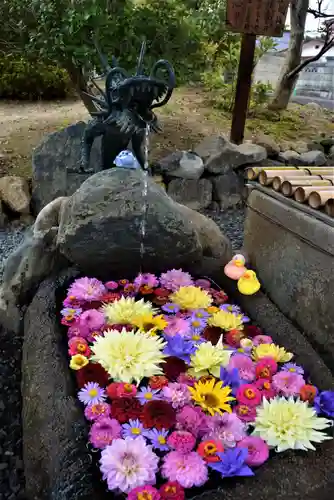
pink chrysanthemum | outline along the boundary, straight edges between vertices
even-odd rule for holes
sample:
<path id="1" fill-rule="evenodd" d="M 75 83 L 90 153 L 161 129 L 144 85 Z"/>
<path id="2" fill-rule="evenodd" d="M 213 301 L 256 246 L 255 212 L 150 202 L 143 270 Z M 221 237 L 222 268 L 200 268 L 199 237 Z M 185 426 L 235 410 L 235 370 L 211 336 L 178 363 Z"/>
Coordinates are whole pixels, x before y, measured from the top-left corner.
<path id="1" fill-rule="evenodd" d="M 110 416 L 110 412 L 111 406 L 107 403 L 102 402 L 104 403 L 100 403 L 92 405 L 86 406 L 85 411 L 85 416 L 87 420 L 91 421 L 95 421 L 103 417 L 108 417 Z"/>
<path id="2" fill-rule="evenodd" d="M 248 436 L 239 442 L 237 446 L 241 448 L 248 448 L 248 454 L 246 458 L 245 462 L 248 466 L 255 467 L 262 465 L 266 461 L 268 460 L 269 456 L 269 448 L 267 444 L 264 440 L 259 437 L 255 436 Z"/>
<path id="3" fill-rule="evenodd" d="M 191 452 L 187 454 L 184 454 L 177 451 L 172 451 L 165 456 L 162 468 L 161 469 L 162 475 L 171 481 L 176 481 L 185 488 L 190 488 L 196 486 L 202 486 L 208 480 L 208 470 L 204 461 L 197 452 Z"/>
<path id="4" fill-rule="evenodd" d="M 274 388 L 273 383 L 268 379 L 258 379 L 255 383 L 256 387 L 261 391 L 262 397 L 266 397 L 264 398 L 269 399 L 276 397 L 277 392 Z"/>
<path id="5" fill-rule="evenodd" d="M 160 281 L 161 286 L 169 290 L 173 291 L 177 291 L 181 287 L 192 286 L 194 283 L 192 278 L 190 274 L 181 270 L 171 269 L 173 270 L 168 271 L 165 273 L 161 274 Z"/>
<path id="6" fill-rule="evenodd" d="M 112 419 L 108 417 L 102 417 L 95 421 L 90 430 L 89 439 L 94 448 L 102 449 L 109 445 L 116 439 L 120 438 L 121 434 L 122 428 L 120 424 L 116 419 Z"/>
<path id="7" fill-rule="evenodd" d="M 186 431 L 175 431 L 170 434 L 167 440 L 167 444 L 173 449 L 182 453 L 188 453 L 193 450 L 196 443 L 196 438 L 190 432 Z"/>
<path id="8" fill-rule="evenodd" d="M 165 316 L 164 318 L 167 322 L 168 324 L 166 328 L 165 326 L 164 333 L 167 335 L 172 337 L 176 335 L 179 335 L 183 337 L 188 335 L 191 331 L 191 328 L 189 319 L 186 319 L 182 317 L 172 316 Z"/>
<path id="9" fill-rule="evenodd" d="M 200 408 L 188 406 L 184 406 L 177 414 L 176 419 L 176 425 L 177 429 L 181 430 L 185 430 L 190 432 L 197 437 L 203 436 L 207 430 L 207 418 Z"/>
<path id="10" fill-rule="evenodd" d="M 98 301 L 105 292 L 106 294 L 106 289 L 101 281 L 94 278 L 83 277 L 78 279 L 73 282 L 68 291 L 68 296 L 74 296 L 77 300 L 85 302 L 89 302 Z"/>
<path id="11" fill-rule="evenodd" d="M 246 428 L 245 424 L 241 421 L 235 413 L 229 414 L 225 413 L 221 416 L 217 415 L 213 417 L 208 419 L 208 433 L 204 439 L 216 440 L 220 442 L 227 448 L 231 448 L 235 447 L 236 443 L 245 437 L 246 437 Z"/>
<path id="12" fill-rule="evenodd" d="M 105 324 L 105 320 L 104 315 L 100 312 L 94 309 L 90 309 L 88 310 L 87 310 L 81 314 L 79 322 L 82 327 L 86 327 L 90 331 L 98 330 Z"/>
<path id="13" fill-rule="evenodd" d="M 102 452 L 100 462 L 100 468 L 103 475 L 103 479 L 107 480 L 109 490 L 114 491 L 120 491 L 124 493 L 128 493 L 133 489 L 142 486 L 155 483 L 155 476 L 158 469 L 158 465 L 159 459 L 153 451 L 151 446 L 146 444 L 145 439 L 140 436 L 135 439 L 127 438 L 114 440 L 111 445 L 106 447 Z"/>
<path id="14" fill-rule="evenodd" d="M 262 379 L 266 378 L 267 379 L 271 379 L 273 375 L 277 372 L 278 368 L 278 364 L 277 363 L 273 358 L 265 357 L 256 363 L 255 371 L 256 373 L 256 378 Z"/>
<path id="15" fill-rule="evenodd" d="M 143 485 L 145 486 L 140 486 L 133 489 L 128 493 L 127 500 L 160 500 L 161 497 L 159 492 L 157 489 L 150 485 Z"/>
<path id="16" fill-rule="evenodd" d="M 177 409 L 181 408 L 187 404 L 191 402 L 191 395 L 187 385 L 179 383 L 170 383 L 169 385 L 164 387 L 162 391 L 164 398 L 168 400 L 172 404 L 173 408 Z"/>
<path id="17" fill-rule="evenodd" d="M 287 371 L 280 371 L 274 375 L 272 380 L 273 386 L 276 391 L 284 396 L 296 396 L 300 394 L 300 389 L 304 386 L 305 382 L 304 378 L 299 374 Z"/>
<path id="18" fill-rule="evenodd" d="M 86 405 L 95 405 L 102 402 L 107 398 L 106 393 L 104 389 L 94 382 L 89 382 L 79 391 L 78 396 L 79 401 Z"/>
<path id="19" fill-rule="evenodd" d="M 248 382 L 252 382 L 255 378 L 255 363 L 247 356 L 243 354 L 236 354 L 231 356 L 228 367 L 230 371 L 236 368 L 239 370 L 239 377 L 243 380 Z"/>

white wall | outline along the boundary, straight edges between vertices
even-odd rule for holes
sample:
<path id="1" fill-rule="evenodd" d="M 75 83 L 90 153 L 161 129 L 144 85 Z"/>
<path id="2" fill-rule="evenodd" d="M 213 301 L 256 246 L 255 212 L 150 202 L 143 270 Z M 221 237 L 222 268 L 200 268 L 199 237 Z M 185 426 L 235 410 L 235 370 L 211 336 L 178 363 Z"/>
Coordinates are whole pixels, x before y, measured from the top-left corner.
<path id="1" fill-rule="evenodd" d="M 312 57 L 316 55 L 322 47 L 324 42 L 320 41 L 308 41 L 310 42 L 305 42 L 303 48 L 302 53 L 302 57 L 304 58 Z M 325 62 L 328 56 L 334 57 L 334 47 L 332 47 L 320 60 Z"/>

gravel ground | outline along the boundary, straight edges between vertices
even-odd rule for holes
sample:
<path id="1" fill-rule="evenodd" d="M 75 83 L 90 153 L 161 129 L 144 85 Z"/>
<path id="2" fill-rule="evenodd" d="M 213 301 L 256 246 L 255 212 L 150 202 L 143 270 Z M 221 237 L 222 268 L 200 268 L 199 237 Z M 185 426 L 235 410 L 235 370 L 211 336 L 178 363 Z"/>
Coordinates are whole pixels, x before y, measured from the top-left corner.
<path id="1" fill-rule="evenodd" d="M 22 338 L 12 336 L 8 338 L 1 330 L 0 325 L 0 500 L 24 500 L 24 487 L 22 453 L 21 420 L 21 400 L 20 389 L 21 375 L 20 371 Z M 243 237 L 244 211 L 242 208 L 228 210 L 222 213 L 206 210 L 202 212 L 215 221 L 227 237 L 231 240 L 234 251 L 242 247 Z M 9 231 L 0 229 L 0 283 L 2 279 L 4 261 L 11 252 L 17 248 L 24 238 L 25 230 L 16 229 Z"/>

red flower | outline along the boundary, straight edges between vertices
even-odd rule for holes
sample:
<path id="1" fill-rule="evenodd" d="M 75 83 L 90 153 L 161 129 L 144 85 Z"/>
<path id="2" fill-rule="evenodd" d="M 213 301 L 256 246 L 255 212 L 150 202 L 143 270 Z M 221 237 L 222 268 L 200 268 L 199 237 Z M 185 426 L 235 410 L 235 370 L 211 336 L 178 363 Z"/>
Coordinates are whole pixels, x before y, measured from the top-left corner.
<path id="1" fill-rule="evenodd" d="M 162 500 L 183 500 L 185 499 L 185 495 L 184 490 L 179 484 L 179 483 L 172 481 L 168 481 L 168 482 L 161 486 L 159 490 L 160 495 Z"/>
<path id="2" fill-rule="evenodd" d="M 143 285 L 139 288 L 139 292 L 143 295 L 149 295 L 153 293 L 155 291 L 152 288 L 147 285 Z"/>
<path id="3" fill-rule="evenodd" d="M 154 390 L 161 389 L 167 385 L 168 385 L 169 382 L 167 378 L 163 376 L 152 376 L 149 380 L 149 386 Z"/>
<path id="4" fill-rule="evenodd" d="M 158 297 L 169 297 L 169 296 L 171 292 L 168 290 L 164 288 L 156 288 L 154 291 L 154 295 L 156 295 Z"/>
<path id="5" fill-rule="evenodd" d="M 256 387 L 261 391 L 262 396 L 266 398 L 267 399 L 271 399 L 275 397 L 276 396 L 276 392 L 270 380 L 266 378 L 264 379 L 258 379 L 255 383 Z"/>
<path id="6" fill-rule="evenodd" d="M 169 380 L 176 380 L 180 374 L 185 372 L 187 371 L 187 367 L 186 363 L 182 360 L 176 357 L 171 356 L 171 357 L 166 358 L 165 362 L 166 361 L 163 365 L 163 369 L 164 373 Z"/>
<path id="7" fill-rule="evenodd" d="M 233 329 L 228 332 L 225 337 L 226 343 L 231 346 L 236 348 L 240 347 L 240 340 L 245 336 L 243 331 L 235 329 Z"/>
<path id="8" fill-rule="evenodd" d="M 248 337 L 252 338 L 258 335 L 263 335 L 263 334 L 262 330 L 258 327 L 254 325 L 244 325 L 244 330 L 246 337 Z"/>
<path id="9" fill-rule="evenodd" d="M 223 332 L 221 328 L 209 326 L 205 328 L 203 332 L 203 337 L 208 341 L 215 345 L 217 344 Z"/>
<path id="10" fill-rule="evenodd" d="M 318 392 L 316 387 L 312 385 L 306 384 L 302 386 L 300 390 L 300 397 L 302 401 L 307 401 L 312 404 Z"/>
<path id="11" fill-rule="evenodd" d="M 272 376 L 273 375 L 277 372 L 278 368 L 277 362 L 272 358 L 268 358 L 267 357 L 260 359 L 260 360 L 256 365 L 256 378 L 259 379 L 263 379 L 265 378 L 271 380 Z"/>
<path id="12" fill-rule="evenodd" d="M 220 441 L 212 440 L 205 440 L 207 441 L 202 441 L 199 445 L 197 449 L 197 453 L 207 462 L 217 462 L 221 460 L 217 453 L 222 453 L 224 452 L 224 448 L 221 442 Z"/>
<path id="13" fill-rule="evenodd" d="M 243 384 L 245 385 L 241 385 L 237 391 L 236 396 L 237 400 L 240 405 L 252 406 L 256 406 L 260 404 L 262 399 L 262 396 L 260 391 L 255 385 L 251 384 Z"/>
<path id="14" fill-rule="evenodd" d="M 119 397 L 119 391 L 121 384 L 122 383 L 118 383 L 114 382 L 107 386 L 106 391 L 108 396 L 111 400 L 116 399 Z"/>
<path id="15" fill-rule="evenodd" d="M 122 424 L 126 423 L 130 419 L 137 419 L 141 420 L 142 418 L 143 408 L 141 404 L 138 399 L 134 398 L 121 398 L 113 400 L 111 408 L 111 416 L 116 419 Z"/>
<path id="16" fill-rule="evenodd" d="M 176 419 L 176 413 L 174 409 L 168 402 L 164 401 L 154 400 L 150 401 L 144 405 L 143 410 L 142 421 L 145 428 L 150 428 L 154 427 L 159 430 L 164 429 L 169 429 L 175 425 Z M 138 417 L 131 417 L 134 418 L 140 418 Z"/>
<path id="17" fill-rule="evenodd" d="M 106 303 L 111 303 L 115 301 L 120 299 L 121 295 L 119 293 L 115 292 L 106 292 L 101 298 L 101 302 Z"/>
<path id="18" fill-rule="evenodd" d="M 97 363 L 88 363 L 88 364 L 76 372 L 77 383 L 79 388 L 83 388 L 88 382 L 93 382 L 98 383 L 102 387 L 107 387 L 109 380 L 109 376 L 105 369 L 101 365 Z"/>
<path id="19" fill-rule="evenodd" d="M 228 301 L 228 297 L 226 293 L 222 290 L 221 291 L 211 290 L 211 289 L 209 290 L 216 304 L 221 305 L 227 302 Z"/>

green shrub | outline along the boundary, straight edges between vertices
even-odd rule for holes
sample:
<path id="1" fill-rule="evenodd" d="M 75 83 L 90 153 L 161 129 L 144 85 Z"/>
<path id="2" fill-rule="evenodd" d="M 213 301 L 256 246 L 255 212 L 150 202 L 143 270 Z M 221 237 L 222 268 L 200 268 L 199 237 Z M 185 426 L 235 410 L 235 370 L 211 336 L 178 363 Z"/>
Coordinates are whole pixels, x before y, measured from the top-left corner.
<path id="1" fill-rule="evenodd" d="M 0 55 L 0 98 L 26 100 L 49 99 L 59 99 L 64 98 L 72 93 L 71 85 L 66 71 L 56 66 L 37 61 L 30 61 L 22 56 L 12 55 Z"/>

